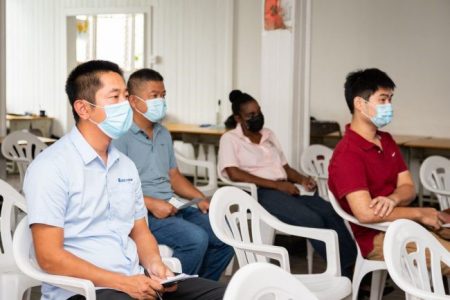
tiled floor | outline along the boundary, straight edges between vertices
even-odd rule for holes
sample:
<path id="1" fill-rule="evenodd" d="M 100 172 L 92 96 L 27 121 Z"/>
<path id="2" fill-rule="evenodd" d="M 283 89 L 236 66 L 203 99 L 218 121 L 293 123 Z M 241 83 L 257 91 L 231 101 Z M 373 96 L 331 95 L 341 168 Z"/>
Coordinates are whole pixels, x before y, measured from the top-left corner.
<path id="1" fill-rule="evenodd" d="M 290 253 L 292 273 L 306 273 L 307 268 L 306 259 L 306 250 L 305 243 L 303 239 L 284 236 L 277 236 L 276 244 L 286 247 Z M 383 298 L 383 300 L 394 300 L 405 299 L 404 293 L 400 289 L 394 285 L 395 288 L 393 292 Z M 313 272 L 317 273 L 322 272 L 325 268 L 325 262 L 319 257 L 315 254 L 314 261 L 314 268 Z M 19 181 L 18 176 L 13 176 L 9 175 L 7 181 L 16 188 L 20 187 L 19 186 Z M 40 297 L 40 287 L 36 287 L 38 288 L 33 288 L 31 298 L 33 300 L 38 300 Z M 227 276 L 223 276 L 219 281 L 227 283 L 231 278 Z M 237 263 L 235 263 L 235 271 L 237 268 Z"/>

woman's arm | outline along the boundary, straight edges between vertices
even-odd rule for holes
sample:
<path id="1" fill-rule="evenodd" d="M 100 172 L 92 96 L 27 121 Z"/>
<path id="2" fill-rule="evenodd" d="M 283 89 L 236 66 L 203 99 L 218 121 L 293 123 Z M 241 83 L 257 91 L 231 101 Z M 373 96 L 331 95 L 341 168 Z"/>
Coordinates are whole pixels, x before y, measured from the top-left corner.
<path id="1" fill-rule="evenodd" d="M 299 194 L 299 191 L 297 187 L 291 183 L 287 181 L 276 181 L 262 178 L 251 174 L 237 167 L 228 167 L 224 169 L 226 170 L 228 176 L 232 181 L 253 183 L 260 187 L 274 189 L 282 191 L 287 193 L 293 195 Z"/>

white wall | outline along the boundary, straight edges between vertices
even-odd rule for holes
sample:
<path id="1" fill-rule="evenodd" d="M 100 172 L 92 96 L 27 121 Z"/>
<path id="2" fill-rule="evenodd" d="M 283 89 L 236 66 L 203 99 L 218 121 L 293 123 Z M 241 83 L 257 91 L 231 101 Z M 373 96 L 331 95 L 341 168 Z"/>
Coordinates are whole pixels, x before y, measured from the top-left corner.
<path id="1" fill-rule="evenodd" d="M 6 109 L 5 105 L 6 101 L 6 38 L 5 33 L 6 17 L 5 0 L 0 0 L 0 137 L 6 135 Z"/>
<path id="2" fill-rule="evenodd" d="M 162 0 L 154 10 L 154 53 L 158 58 L 158 63 L 153 67 L 163 75 L 167 92 L 168 109 L 170 120 L 185 123 L 204 123 L 215 124 L 216 114 L 218 99 L 224 101 L 227 97 L 232 85 L 233 15 L 233 0 Z"/>
<path id="3" fill-rule="evenodd" d="M 338 120 L 342 126 L 350 120 L 350 114 L 346 106 L 343 91 L 343 85 L 347 73 L 358 68 L 377 67 L 387 72 L 393 79 L 397 85 L 393 103 L 395 112 L 393 123 L 386 128 L 393 133 L 446 137 L 450 137 L 450 95 L 448 91 L 450 84 L 450 0 L 380 0 L 376 1 L 364 0 L 350 0 L 340 1 L 314 0 L 312 18 L 311 107 L 311 115 L 324 120 Z"/>
<path id="4" fill-rule="evenodd" d="M 153 5 L 151 20 L 148 35 L 149 40 L 148 55 L 158 55 L 157 63 L 153 67 L 161 72 L 166 80 L 170 116 L 176 121 L 192 123 L 214 123 L 217 99 L 225 100 L 232 87 L 233 31 L 233 0 L 162 0 L 123 0 L 119 1 L 109 0 L 88 1 L 84 0 L 44 0 L 38 1 L 16 0 L 7 0 L 9 4 L 8 9 L 8 49 L 7 60 L 11 63 L 7 70 L 8 84 L 7 106 L 9 112 L 22 113 L 26 111 L 37 113 L 41 107 L 47 110 L 48 115 L 56 117 L 57 121 L 53 130 L 55 134 L 62 135 L 71 123 L 71 113 L 64 90 L 64 83 L 67 76 L 66 56 L 65 25 L 67 14 L 95 12 L 99 13 L 104 9 L 117 11 L 140 7 L 147 11 Z M 224 118 L 228 112 L 225 106 Z"/>
<path id="5" fill-rule="evenodd" d="M 106 0 L 89 1 L 85 0 L 41 0 L 37 1 L 21 0 L 7 0 L 7 59 L 8 63 L 7 70 L 7 112 L 22 113 L 26 111 L 37 113 L 41 107 L 46 110 L 48 115 L 56 118 L 53 128 L 53 133 L 57 135 L 63 135 L 72 118 L 64 88 L 65 81 L 67 76 L 65 28 L 66 14 L 89 9 L 96 10 L 104 8 L 112 8 L 118 10 L 133 7 L 149 7 L 151 0 L 124 0 L 120 1 Z"/>
<path id="6" fill-rule="evenodd" d="M 242 90 L 244 92 L 248 93 L 257 99 L 261 99 L 261 51 L 262 29 L 262 0 L 235 0 L 234 45 L 233 88 Z M 226 104 L 230 107 L 230 103 L 227 98 Z"/>

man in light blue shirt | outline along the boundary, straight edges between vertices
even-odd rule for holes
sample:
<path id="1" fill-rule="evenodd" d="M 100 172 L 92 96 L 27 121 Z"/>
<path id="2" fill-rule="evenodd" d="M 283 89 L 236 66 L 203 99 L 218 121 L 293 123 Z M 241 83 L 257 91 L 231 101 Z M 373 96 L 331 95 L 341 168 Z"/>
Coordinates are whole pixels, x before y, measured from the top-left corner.
<path id="1" fill-rule="evenodd" d="M 166 111 L 165 90 L 163 78 L 158 72 L 150 69 L 141 69 L 131 75 L 128 82 L 128 87 L 130 95 L 129 101 L 133 111 L 133 124 L 129 132 L 113 142 L 116 147 L 130 158 L 136 164 L 142 184 L 145 204 L 149 211 L 149 227 L 159 243 L 167 245 L 174 250 L 173 256 L 178 258 L 181 262 L 184 272 L 190 274 L 198 274 L 202 277 L 214 280 L 218 280 L 234 254 L 232 248 L 219 240 L 212 231 L 207 213 L 209 206 L 209 200 L 181 174 L 176 164 L 171 136 L 167 129 L 159 123 L 164 118 Z M 189 207 L 179 210 L 171 203 L 174 192 L 179 196 L 185 199 L 204 199 L 195 207 Z"/>
<path id="2" fill-rule="evenodd" d="M 145 219 L 146 212 L 138 173 L 132 161 L 110 145 L 111 139 L 119 137 L 130 128 L 132 121 L 132 112 L 127 100 L 128 94 L 120 69 L 116 64 L 105 61 L 91 61 L 74 68 L 67 81 L 66 88 L 77 125 L 66 135 L 36 158 L 28 169 L 23 189 L 27 200 L 29 218 L 37 260 L 42 269 L 49 273 L 69 276 L 91 280 L 97 288 L 97 299 L 157 299 L 159 293 L 164 293 L 164 299 L 222 299 L 223 287 L 212 281 L 192 279 L 173 287 L 164 289 L 160 281 L 173 273 L 162 263 L 156 240 L 148 229 Z M 42 289 L 43 299 L 82 299 L 81 295 L 43 283 Z M 144 275 L 144 267 L 151 274 L 151 278 Z"/>

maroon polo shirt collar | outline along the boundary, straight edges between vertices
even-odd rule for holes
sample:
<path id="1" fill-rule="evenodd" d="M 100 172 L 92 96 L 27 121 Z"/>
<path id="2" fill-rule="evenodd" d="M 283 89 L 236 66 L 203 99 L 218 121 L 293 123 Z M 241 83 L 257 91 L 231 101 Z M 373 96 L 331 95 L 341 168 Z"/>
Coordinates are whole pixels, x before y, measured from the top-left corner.
<path id="1" fill-rule="evenodd" d="M 360 135 L 358 133 L 351 129 L 350 124 L 346 124 L 348 125 L 345 125 L 345 135 L 353 142 L 359 147 L 364 150 L 367 151 L 373 148 L 380 149 L 379 146 L 365 139 Z M 378 136 L 382 137 L 381 136 L 377 130 L 377 132 Z"/>

